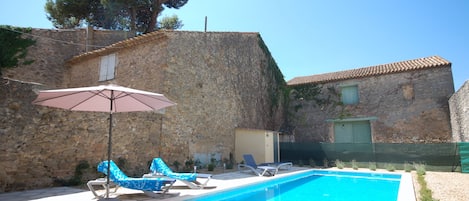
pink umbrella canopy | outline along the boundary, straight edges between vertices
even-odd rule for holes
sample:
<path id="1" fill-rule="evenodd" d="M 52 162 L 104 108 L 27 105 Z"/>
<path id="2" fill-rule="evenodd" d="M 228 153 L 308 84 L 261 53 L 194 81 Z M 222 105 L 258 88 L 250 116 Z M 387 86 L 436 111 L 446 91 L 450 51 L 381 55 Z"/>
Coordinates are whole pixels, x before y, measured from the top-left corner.
<path id="1" fill-rule="evenodd" d="M 111 155 L 112 137 L 112 113 L 119 112 L 153 111 L 160 110 L 176 104 L 161 94 L 128 88 L 110 84 L 112 85 L 104 85 L 89 87 L 74 88 L 50 90 L 44 90 L 39 92 L 38 96 L 33 102 L 33 104 L 70 110 L 75 111 L 105 112 L 109 113 L 109 126 L 108 149 L 108 158 L 106 198 L 109 198 L 109 175 Z"/>
<path id="2" fill-rule="evenodd" d="M 65 109 L 75 111 L 109 112 L 113 113 L 118 112 L 152 111 L 156 111 L 176 104 L 163 95 L 156 93 L 133 89 L 115 85 L 101 85 L 101 86 L 48 90 L 40 91 L 37 98 L 32 102 L 34 104 Z"/>

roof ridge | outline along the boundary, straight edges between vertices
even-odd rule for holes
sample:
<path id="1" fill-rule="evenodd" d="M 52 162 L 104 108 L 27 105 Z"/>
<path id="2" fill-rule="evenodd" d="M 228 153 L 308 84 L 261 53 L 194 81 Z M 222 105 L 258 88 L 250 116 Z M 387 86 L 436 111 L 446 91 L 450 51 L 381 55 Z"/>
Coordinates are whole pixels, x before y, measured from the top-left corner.
<path id="1" fill-rule="evenodd" d="M 69 60 L 66 62 L 69 64 L 73 64 L 81 61 L 87 58 L 90 58 L 104 55 L 109 54 L 118 50 L 119 49 L 130 47 L 145 43 L 152 41 L 158 40 L 167 37 L 165 33 L 165 31 L 155 31 L 153 32 L 152 32 L 122 40 L 112 44 L 105 47 L 90 51 L 73 57 Z"/>
<path id="2" fill-rule="evenodd" d="M 387 74 L 396 73 L 414 70 L 444 66 L 451 65 L 451 63 L 445 59 L 439 56 L 435 55 L 435 56 L 426 57 L 396 62 L 372 66 L 353 69 L 327 73 L 305 76 L 296 77 L 287 82 L 288 85 L 298 85 L 312 83 L 322 83 L 341 80 L 358 78 L 379 75 Z"/>
<path id="3" fill-rule="evenodd" d="M 168 37 L 167 33 L 198 33 L 221 34 L 226 34 L 230 33 L 237 34 L 259 34 L 259 32 L 213 32 L 191 31 L 167 30 L 160 30 L 148 33 L 125 39 L 112 44 L 105 47 L 94 50 L 77 55 L 73 57 L 67 61 L 68 64 L 72 64 L 77 63 L 85 59 L 104 55 L 109 54 L 118 50 L 118 49 L 130 47 L 142 44 L 161 39 Z"/>

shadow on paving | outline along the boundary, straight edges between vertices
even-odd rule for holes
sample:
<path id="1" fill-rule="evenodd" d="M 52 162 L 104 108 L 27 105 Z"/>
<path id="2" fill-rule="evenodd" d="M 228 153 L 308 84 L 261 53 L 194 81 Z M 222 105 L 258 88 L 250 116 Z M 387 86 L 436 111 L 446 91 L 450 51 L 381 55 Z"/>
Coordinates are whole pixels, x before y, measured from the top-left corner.
<path id="1" fill-rule="evenodd" d="M 88 190 L 81 189 L 77 188 L 67 187 L 55 187 L 51 188 L 39 189 L 12 192 L 2 193 L 0 195 L 0 200 L 11 201 L 37 200 L 41 200 L 39 199 L 54 197 L 67 195 L 80 193 L 89 192 Z"/>

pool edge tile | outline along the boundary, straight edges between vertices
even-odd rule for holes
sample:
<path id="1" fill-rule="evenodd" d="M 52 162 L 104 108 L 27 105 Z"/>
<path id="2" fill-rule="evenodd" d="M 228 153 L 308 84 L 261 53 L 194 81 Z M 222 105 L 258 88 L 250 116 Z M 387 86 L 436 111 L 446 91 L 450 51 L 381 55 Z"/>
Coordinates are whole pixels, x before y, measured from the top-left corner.
<path id="1" fill-rule="evenodd" d="M 416 201 L 415 192 L 415 190 L 413 184 L 412 175 L 409 173 L 401 173 L 401 181 L 399 187 L 398 197 L 397 201 Z"/>

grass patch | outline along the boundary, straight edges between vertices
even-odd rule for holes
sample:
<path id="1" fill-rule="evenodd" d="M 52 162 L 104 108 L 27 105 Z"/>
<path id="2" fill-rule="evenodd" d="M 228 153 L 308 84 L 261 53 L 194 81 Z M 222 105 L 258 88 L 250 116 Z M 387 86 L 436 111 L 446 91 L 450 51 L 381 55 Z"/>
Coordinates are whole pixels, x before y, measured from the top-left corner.
<path id="1" fill-rule="evenodd" d="M 426 170 L 425 171 L 425 166 L 424 164 L 420 164 L 414 163 L 414 167 L 417 173 L 417 182 L 418 182 L 420 186 L 420 190 L 419 192 L 421 201 L 438 201 L 438 200 L 433 198 L 432 195 L 432 191 L 429 189 L 425 180 Z"/>
<path id="2" fill-rule="evenodd" d="M 432 192 L 428 187 L 423 174 L 418 174 L 417 179 L 418 182 L 420 186 L 420 190 L 419 192 L 420 196 L 420 200 L 423 201 L 438 201 L 438 200 L 433 198 L 432 196 Z"/>

